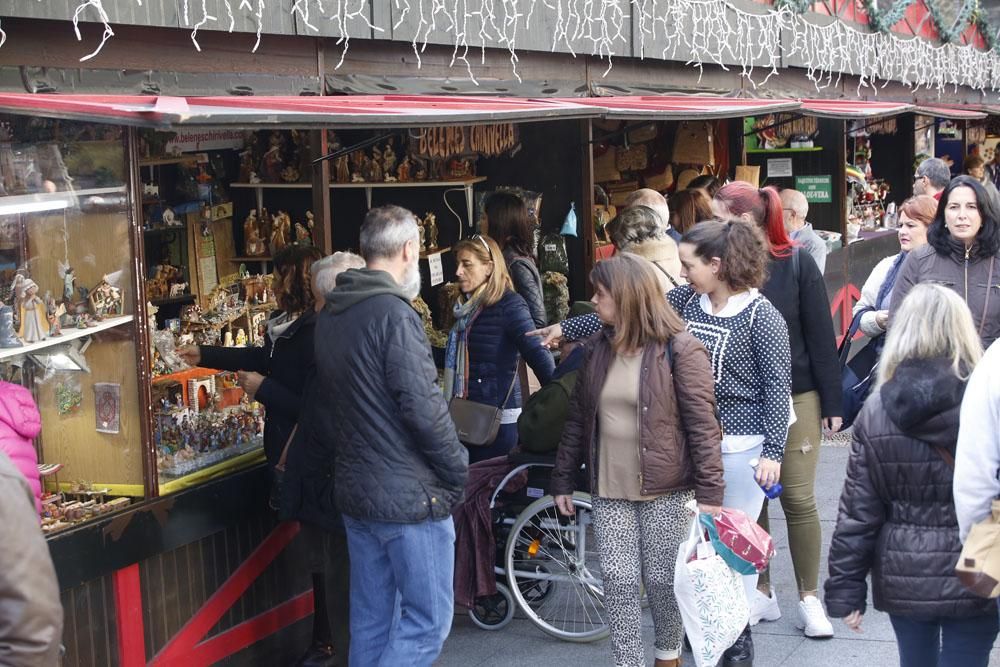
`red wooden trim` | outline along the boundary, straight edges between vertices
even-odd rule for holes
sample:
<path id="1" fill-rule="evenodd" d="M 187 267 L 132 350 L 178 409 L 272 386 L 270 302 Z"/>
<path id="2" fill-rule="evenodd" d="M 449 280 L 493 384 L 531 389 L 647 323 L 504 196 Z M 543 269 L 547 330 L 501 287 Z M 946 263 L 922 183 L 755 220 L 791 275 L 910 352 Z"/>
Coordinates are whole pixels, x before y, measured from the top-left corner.
<path id="1" fill-rule="evenodd" d="M 113 589 L 117 622 L 118 655 L 120 667 L 140 667 L 146 664 L 142 595 L 139 568 L 137 563 L 118 570 L 113 573 Z"/>
<path id="2" fill-rule="evenodd" d="M 839 332 L 836 338 L 838 347 L 849 329 L 853 316 L 853 306 L 859 300 L 861 295 L 859 289 L 854 285 L 849 283 L 838 291 L 831 303 L 831 316 L 836 318 L 839 310 L 840 317 Z"/>
<path id="3" fill-rule="evenodd" d="M 239 599 L 249 587 L 287 546 L 300 529 L 298 522 L 285 522 L 278 525 L 206 602 L 201 608 L 153 659 L 152 665 L 172 665 L 187 662 L 198 645 L 221 618 Z"/>
<path id="4" fill-rule="evenodd" d="M 211 665 L 251 645 L 261 638 L 268 636 L 312 614 L 314 608 L 313 599 L 313 592 L 309 590 L 267 611 L 199 644 L 183 658 L 192 665 Z"/>

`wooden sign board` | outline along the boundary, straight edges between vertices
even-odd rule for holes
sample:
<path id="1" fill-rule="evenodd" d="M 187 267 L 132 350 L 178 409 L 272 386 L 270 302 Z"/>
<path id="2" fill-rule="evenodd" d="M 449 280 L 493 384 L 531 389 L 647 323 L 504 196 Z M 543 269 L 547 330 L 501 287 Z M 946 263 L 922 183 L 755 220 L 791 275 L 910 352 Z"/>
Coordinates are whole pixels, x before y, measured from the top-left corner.
<path id="1" fill-rule="evenodd" d="M 487 125 L 438 127 L 427 128 L 411 133 L 409 155 L 416 158 L 429 159 L 448 159 L 453 157 L 477 155 L 485 157 L 496 157 L 512 152 L 519 144 L 519 131 L 517 125 L 510 123 Z"/>

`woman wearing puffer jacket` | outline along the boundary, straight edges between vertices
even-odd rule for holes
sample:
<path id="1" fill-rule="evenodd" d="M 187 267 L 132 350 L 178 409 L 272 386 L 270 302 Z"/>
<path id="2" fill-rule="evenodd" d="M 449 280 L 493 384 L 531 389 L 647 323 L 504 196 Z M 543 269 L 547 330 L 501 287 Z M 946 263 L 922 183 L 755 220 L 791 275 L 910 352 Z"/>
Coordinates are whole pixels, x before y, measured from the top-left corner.
<path id="1" fill-rule="evenodd" d="M 40 414 L 30 391 L 20 385 L 0 381 L 0 449 L 12 462 L 26 479 L 35 497 L 36 510 L 41 511 L 41 486 L 33 440 L 41 430 Z"/>
<path id="2" fill-rule="evenodd" d="M 866 576 L 871 572 L 874 607 L 889 614 L 897 640 L 901 666 L 986 667 L 998 627 L 996 602 L 977 597 L 964 589 L 953 572 L 961 547 L 953 499 L 953 469 L 961 403 L 968 377 L 983 352 L 969 309 L 954 291 L 937 284 L 920 284 L 909 293 L 890 328 L 880 362 L 878 383 L 855 422 L 852 448 L 830 553 L 825 602 L 830 616 L 843 618 L 849 628 L 859 632 L 867 598 Z"/>

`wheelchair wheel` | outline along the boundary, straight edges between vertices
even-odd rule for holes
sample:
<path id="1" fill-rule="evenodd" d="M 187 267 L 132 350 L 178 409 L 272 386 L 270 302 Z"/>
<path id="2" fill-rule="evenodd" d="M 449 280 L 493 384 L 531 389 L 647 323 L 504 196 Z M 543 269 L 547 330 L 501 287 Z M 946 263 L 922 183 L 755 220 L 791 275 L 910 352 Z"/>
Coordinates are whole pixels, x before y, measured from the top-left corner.
<path id="1" fill-rule="evenodd" d="M 546 496 L 535 501 L 518 516 L 511 528 L 506 547 L 504 561 L 510 590 L 518 606 L 532 622 L 549 635 L 565 641 L 588 642 L 605 638 L 609 632 L 604 608 L 599 554 L 592 524 L 592 507 L 589 494 L 575 493 L 573 499 L 577 514 L 573 517 L 564 517 L 559 513 L 552 496 Z"/>
<path id="2" fill-rule="evenodd" d="M 497 594 L 476 599 L 473 607 L 469 609 L 469 615 L 474 624 L 484 630 L 492 631 L 499 630 L 508 625 L 513 618 L 516 605 L 508 588 L 502 584 L 497 583 Z"/>

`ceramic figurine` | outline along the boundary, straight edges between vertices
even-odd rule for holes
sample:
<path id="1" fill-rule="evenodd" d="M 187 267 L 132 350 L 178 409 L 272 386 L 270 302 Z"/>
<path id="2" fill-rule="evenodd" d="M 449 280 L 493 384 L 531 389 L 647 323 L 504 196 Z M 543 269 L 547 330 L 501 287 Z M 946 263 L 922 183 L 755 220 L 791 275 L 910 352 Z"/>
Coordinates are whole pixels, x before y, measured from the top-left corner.
<path id="1" fill-rule="evenodd" d="M 234 339 L 231 331 L 226 331 L 224 337 L 223 347 L 234 347 Z"/>
<path id="2" fill-rule="evenodd" d="M 382 153 L 380 149 L 376 147 L 372 147 L 373 155 L 371 159 L 367 162 L 366 181 L 371 182 L 382 182 L 384 173 L 382 162 Z"/>
<path id="3" fill-rule="evenodd" d="M 412 165 L 409 156 L 404 156 L 403 160 L 399 164 L 397 171 L 397 180 L 400 182 L 408 182 L 411 178 L 411 171 Z"/>
<path id="4" fill-rule="evenodd" d="M 425 253 L 427 249 L 426 242 L 426 226 L 423 220 L 418 220 L 419 236 L 419 249 L 421 254 Z"/>
<path id="5" fill-rule="evenodd" d="M 63 276 L 63 299 L 64 303 L 68 303 L 72 301 L 75 290 L 75 282 L 76 278 L 74 269 L 71 267 L 66 267 Z"/>
<path id="6" fill-rule="evenodd" d="M 13 314 L 12 307 L 5 305 L 0 305 L 0 348 L 13 348 L 23 346 L 23 342 L 14 334 Z"/>
<path id="7" fill-rule="evenodd" d="M 183 222 L 177 219 L 173 210 L 170 207 L 163 209 L 162 216 L 163 224 L 168 227 L 176 227 L 183 226 Z"/>
<path id="8" fill-rule="evenodd" d="M 12 301 L 12 309 L 14 320 L 14 325 L 16 329 L 20 326 L 21 308 L 22 303 L 25 297 L 25 292 L 26 278 L 22 273 L 17 273 L 14 277 L 10 289 Z"/>
<path id="9" fill-rule="evenodd" d="M 348 157 L 347 155 L 342 155 L 334 160 L 335 181 L 338 183 L 346 183 L 350 182 L 350 171 Z"/>
<path id="10" fill-rule="evenodd" d="M 256 210 L 251 210 L 244 222 L 244 232 L 245 254 L 252 257 L 266 255 L 266 245 L 260 235 L 260 225 L 257 216 Z"/>
<path id="11" fill-rule="evenodd" d="M 284 141 L 283 137 L 280 131 L 274 130 L 269 139 L 269 147 L 262 157 L 260 167 L 260 172 L 265 182 L 275 183 L 281 182 L 281 178 L 284 167 L 283 160 L 281 155 Z"/>
<path id="12" fill-rule="evenodd" d="M 294 183 L 300 181 L 300 171 L 295 167 L 290 165 L 282 169 L 280 176 L 282 181 L 288 183 Z"/>
<path id="13" fill-rule="evenodd" d="M 427 239 L 427 249 L 431 251 L 438 249 L 438 229 L 436 223 L 436 215 L 429 211 L 425 216 L 424 225 L 427 229 L 426 231 Z"/>
<path id="14" fill-rule="evenodd" d="M 247 148 L 239 153 L 240 159 L 239 177 L 241 182 L 250 182 L 251 175 L 254 173 L 253 162 L 253 152 L 251 148 Z"/>
<path id="15" fill-rule="evenodd" d="M 240 328 L 237 330 L 237 334 L 235 338 L 235 345 L 241 347 L 245 347 L 247 344 L 247 336 L 243 328 Z"/>
<path id="16" fill-rule="evenodd" d="M 32 279 L 25 279 L 24 284 L 24 298 L 20 305 L 20 328 L 18 334 L 21 339 L 28 343 L 38 342 L 46 338 L 48 329 L 46 311 L 44 301 L 38 295 L 38 286 Z"/>
<path id="17" fill-rule="evenodd" d="M 270 246 L 272 254 L 276 254 L 282 249 L 288 245 L 291 232 L 291 220 L 287 213 L 282 211 L 278 211 L 273 220 L 273 226 L 270 241 Z"/>
<path id="18" fill-rule="evenodd" d="M 65 307 L 57 303 L 50 290 L 45 292 L 44 300 L 46 311 L 46 318 L 49 324 L 48 337 L 54 337 L 61 336 L 61 325 L 60 318 L 65 312 Z"/>
<path id="19" fill-rule="evenodd" d="M 397 157 L 393 149 L 391 139 L 385 146 L 382 152 L 382 165 L 386 178 L 390 177 L 394 172 L 397 160 Z"/>
<path id="20" fill-rule="evenodd" d="M 256 172 L 250 171 L 249 178 L 248 182 L 252 184 L 259 184 L 262 182 L 261 179 Z"/>
<path id="21" fill-rule="evenodd" d="M 273 223 L 273 218 L 266 208 L 262 208 L 259 221 L 259 226 L 260 236 L 266 246 L 270 239 L 272 233 Z"/>

